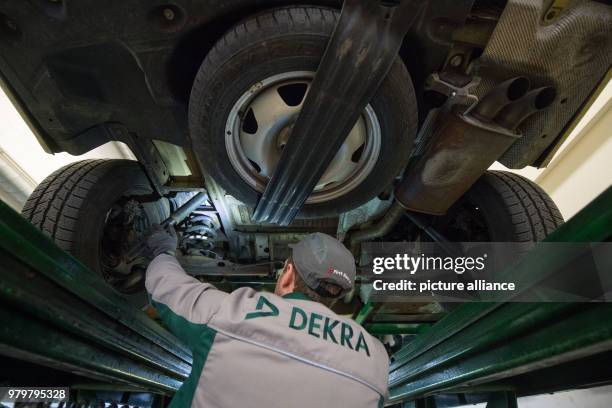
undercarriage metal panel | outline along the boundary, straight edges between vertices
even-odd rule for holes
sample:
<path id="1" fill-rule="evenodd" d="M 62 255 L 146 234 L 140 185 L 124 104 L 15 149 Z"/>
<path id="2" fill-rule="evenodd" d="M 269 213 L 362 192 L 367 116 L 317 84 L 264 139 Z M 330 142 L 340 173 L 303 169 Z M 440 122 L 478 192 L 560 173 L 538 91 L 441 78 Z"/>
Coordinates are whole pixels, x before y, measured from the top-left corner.
<path id="1" fill-rule="evenodd" d="M 102 2 L 94 0 L 31 1 L 8 0 L 0 2 L 0 83 L 35 134 L 43 148 L 50 153 L 65 151 L 74 154 L 81 154 L 112 140 L 125 141 L 144 165 L 151 179 L 162 170 L 148 164 L 148 157 L 138 152 L 146 152 L 152 138 L 185 147 L 190 144 L 187 126 L 187 101 L 197 70 L 208 52 L 220 38 L 242 19 L 271 8 L 305 4 L 290 0 L 227 0 L 222 2 L 209 0 L 176 0 L 166 4 L 144 0 L 129 0 L 117 2 Z M 462 25 L 474 0 L 441 0 L 434 2 L 424 2 L 424 11 L 405 40 L 401 55 L 412 73 L 416 88 L 420 90 L 422 81 L 442 64 L 452 43 L 452 29 Z M 308 4 L 340 8 L 342 0 L 310 0 Z M 180 186 L 174 182 L 169 188 L 190 188 L 193 183 Z M 156 189 L 162 193 L 164 181 L 162 176 Z"/>
<path id="2" fill-rule="evenodd" d="M 163 5 L 145 0 L 106 2 L 89 0 L 35 1 L 9 0 L 0 3 L 0 73 L 6 89 L 12 96 L 49 152 L 67 151 L 72 154 L 81 154 L 109 140 L 119 140 L 103 128 L 105 123 L 119 123 L 140 137 L 163 140 L 181 146 L 188 146 L 186 103 L 196 71 L 207 52 L 222 33 L 245 16 L 263 9 L 290 4 L 285 0 L 228 0 L 221 3 L 215 1 L 179 0 Z"/>
<path id="3" fill-rule="evenodd" d="M 541 165 L 540 157 L 551 144 L 558 143 L 565 129 L 584 104 L 612 65 L 612 6 L 593 1 L 571 0 L 563 10 L 550 20 L 546 20 L 551 2 L 543 0 L 509 0 L 475 70 L 483 79 L 474 92 L 481 98 L 499 81 L 519 75 L 527 75 L 531 81 L 532 87 L 553 85 L 558 93 L 553 106 L 544 113 L 536 114 L 521 126 L 523 137 L 513 144 L 501 157 L 500 162 L 511 168 L 520 168 L 530 165 Z"/>

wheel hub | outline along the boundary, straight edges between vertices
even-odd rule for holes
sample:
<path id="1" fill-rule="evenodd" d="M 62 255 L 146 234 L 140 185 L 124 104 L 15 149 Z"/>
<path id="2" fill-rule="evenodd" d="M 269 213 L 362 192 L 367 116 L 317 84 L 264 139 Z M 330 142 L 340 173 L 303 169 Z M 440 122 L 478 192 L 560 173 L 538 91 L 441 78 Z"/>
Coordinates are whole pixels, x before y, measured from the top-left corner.
<path id="1" fill-rule="evenodd" d="M 291 132 L 293 128 L 293 124 L 283 128 L 279 133 L 276 141 L 277 149 L 280 153 L 283 150 L 289 139 Z"/>

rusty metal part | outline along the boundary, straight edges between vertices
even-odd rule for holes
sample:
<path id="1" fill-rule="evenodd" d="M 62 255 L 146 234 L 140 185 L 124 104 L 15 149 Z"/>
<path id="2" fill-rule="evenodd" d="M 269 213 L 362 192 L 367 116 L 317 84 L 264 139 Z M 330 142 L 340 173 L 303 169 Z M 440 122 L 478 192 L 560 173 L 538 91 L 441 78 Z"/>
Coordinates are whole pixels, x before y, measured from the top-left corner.
<path id="1" fill-rule="evenodd" d="M 495 87 L 477 103 L 463 110 L 450 98 L 442 108 L 431 110 L 417 138 L 419 144 L 401 183 L 397 187 L 395 193 L 396 199 L 405 209 L 435 215 L 442 215 L 471 187 L 490 165 L 502 155 L 522 135 L 515 130 L 526 118 L 549 107 L 555 98 L 555 89 L 551 87 L 543 87 L 529 91 L 529 80 L 525 77 L 514 77 L 499 84 Z"/>
<path id="2" fill-rule="evenodd" d="M 553 87 L 548 86 L 535 89 L 529 92 L 518 100 L 508 105 L 495 117 L 494 121 L 501 126 L 511 130 L 516 130 L 521 123 L 530 116 L 549 107 L 555 99 L 556 93 Z"/>
<path id="3" fill-rule="evenodd" d="M 427 78 L 425 90 L 434 91 L 449 97 L 447 103 L 454 105 L 463 105 L 471 107 L 478 103 L 478 98 L 469 90 L 478 85 L 480 78 L 471 77 L 452 71 L 447 72 L 433 73 Z"/>
<path id="4" fill-rule="evenodd" d="M 495 124 L 484 122 L 468 115 L 459 115 L 452 111 L 440 112 L 431 135 L 428 139 L 419 157 L 415 158 L 409 167 L 404 178 L 395 191 L 396 200 L 406 209 L 429 214 L 440 215 L 444 214 L 452 204 L 460 198 L 493 162 L 520 136 Z"/>
<path id="5" fill-rule="evenodd" d="M 405 213 L 405 209 L 396 201 L 391 206 L 384 216 L 378 220 L 375 224 L 370 227 L 361 230 L 357 230 L 348 234 L 345 241 L 348 243 L 348 247 L 352 253 L 357 253 L 359 248 L 359 244 L 366 241 L 381 237 L 389 233 L 394 226 Z"/>
<path id="6" fill-rule="evenodd" d="M 422 230 L 435 241 L 449 254 L 456 256 L 462 255 L 460 249 L 456 247 L 437 231 L 419 214 L 408 211 L 398 201 L 394 201 L 385 214 L 373 225 L 367 228 L 350 232 L 345 239 L 352 253 L 357 254 L 359 250 L 359 245 L 363 242 L 370 241 L 377 238 L 380 238 L 388 234 L 403 216 L 407 216 L 413 224 Z"/>

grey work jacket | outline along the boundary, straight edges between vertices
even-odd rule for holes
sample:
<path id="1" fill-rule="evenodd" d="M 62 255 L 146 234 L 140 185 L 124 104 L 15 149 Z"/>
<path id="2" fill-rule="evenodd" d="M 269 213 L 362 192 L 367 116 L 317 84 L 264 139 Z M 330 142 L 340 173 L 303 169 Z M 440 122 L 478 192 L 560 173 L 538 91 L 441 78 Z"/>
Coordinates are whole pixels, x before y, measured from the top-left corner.
<path id="1" fill-rule="evenodd" d="M 171 407 L 277 407 L 290 408 L 323 407 L 338 408 L 381 407 L 386 394 L 389 362 L 387 354 L 381 343 L 370 335 L 356 322 L 337 315 L 324 305 L 307 299 L 303 294 L 293 293 L 282 297 L 248 288 L 241 288 L 229 294 L 187 275 L 175 258 L 168 255 L 158 255 L 147 268 L 146 287 L 160 316 L 174 334 L 185 342 L 193 351 L 193 366 L 191 374 L 174 397 Z"/>

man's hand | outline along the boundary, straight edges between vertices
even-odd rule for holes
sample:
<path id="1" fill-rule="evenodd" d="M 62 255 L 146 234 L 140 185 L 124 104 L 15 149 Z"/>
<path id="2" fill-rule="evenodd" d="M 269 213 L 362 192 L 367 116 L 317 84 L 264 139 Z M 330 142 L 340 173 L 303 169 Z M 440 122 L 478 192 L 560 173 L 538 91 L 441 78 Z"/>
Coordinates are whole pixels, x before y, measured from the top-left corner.
<path id="1" fill-rule="evenodd" d="M 164 253 L 171 254 L 175 254 L 177 246 L 177 236 L 174 227 L 168 224 L 165 228 L 155 223 L 148 231 L 146 235 L 146 245 L 154 257 Z"/>

